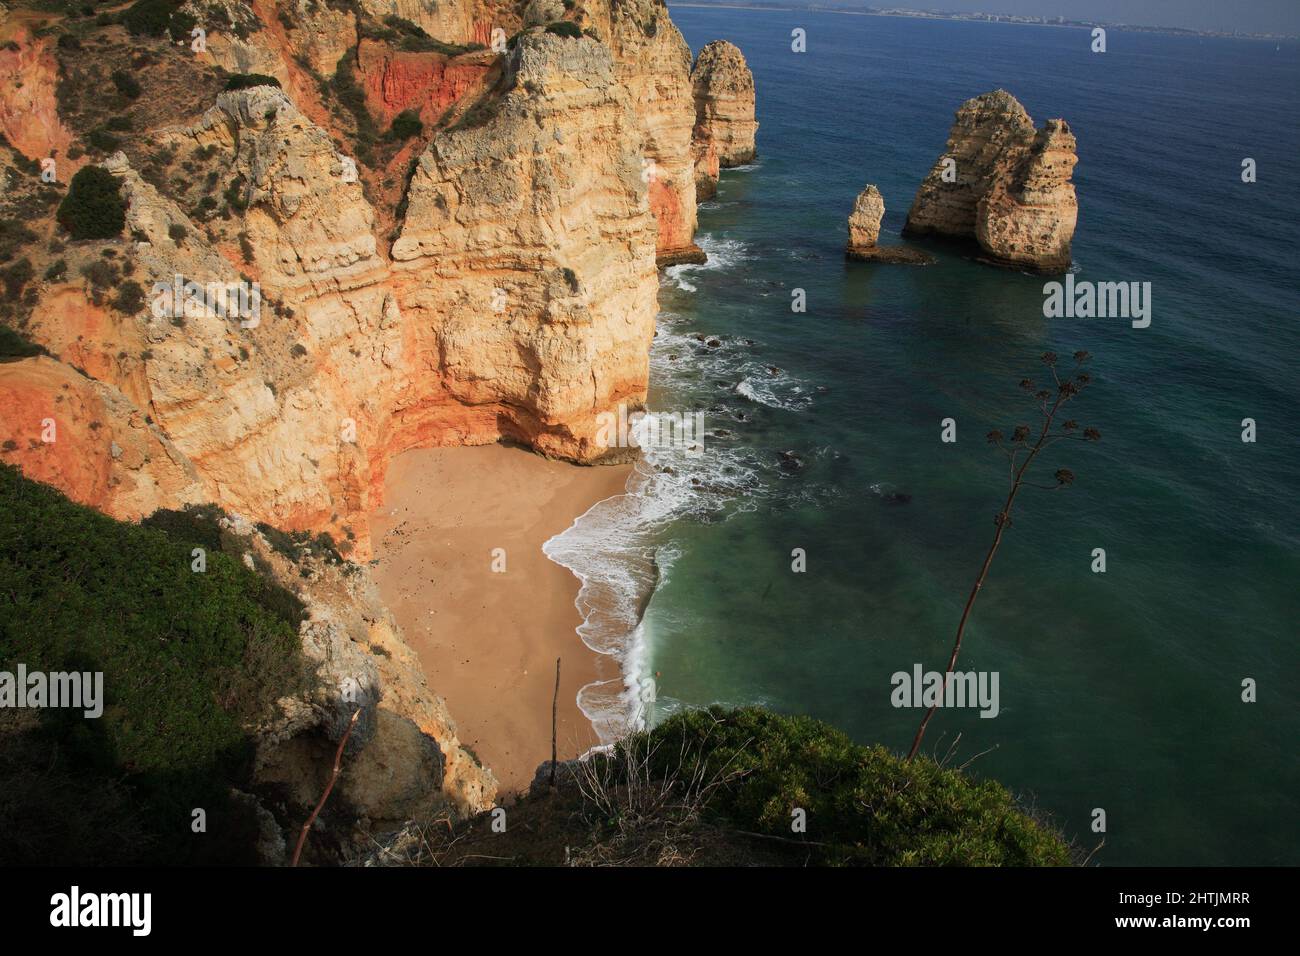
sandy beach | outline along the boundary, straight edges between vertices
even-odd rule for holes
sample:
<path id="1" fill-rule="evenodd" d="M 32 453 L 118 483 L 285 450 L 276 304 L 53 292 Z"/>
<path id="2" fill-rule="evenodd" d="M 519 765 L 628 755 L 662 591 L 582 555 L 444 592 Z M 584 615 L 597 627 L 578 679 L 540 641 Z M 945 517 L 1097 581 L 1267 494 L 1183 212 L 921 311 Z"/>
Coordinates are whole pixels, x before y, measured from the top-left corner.
<path id="1" fill-rule="evenodd" d="M 622 493 L 632 466 L 582 467 L 545 459 L 525 450 L 499 445 L 476 447 L 414 450 L 394 459 L 387 474 L 385 505 L 371 517 L 378 562 L 373 571 L 383 596 L 421 660 L 432 689 L 446 699 L 461 738 L 498 777 L 502 795 L 528 787 L 539 764 L 550 759 L 552 702 L 557 657 L 562 659 L 558 714 L 559 758 L 572 758 L 599 741 L 575 699 L 586 683 L 618 677 L 618 663 L 585 647 L 575 629 L 582 621 L 574 605 L 579 583 L 570 571 L 546 558 L 541 544 L 566 528 L 595 502 Z"/>

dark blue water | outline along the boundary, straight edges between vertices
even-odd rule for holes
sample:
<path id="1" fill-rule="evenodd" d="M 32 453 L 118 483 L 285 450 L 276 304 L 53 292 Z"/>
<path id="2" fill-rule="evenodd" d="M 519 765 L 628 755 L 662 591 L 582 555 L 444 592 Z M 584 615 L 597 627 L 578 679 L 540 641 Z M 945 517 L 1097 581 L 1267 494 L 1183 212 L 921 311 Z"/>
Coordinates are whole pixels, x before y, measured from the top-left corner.
<path id="1" fill-rule="evenodd" d="M 1026 491 L 971 619 L 959 668 L 999 672 L 1001 715 L 941 709 L 928 734 L 926 748 L 1003 782 L 1089 849 L 1093 808 L 1107 811 L 1102 864 L 1298 864 L 1300 794 L 1297 638 L 1300 525 L 1293 489 L 1300 469 L 1297 298 L 1300 53 L 1294 45 L 1110 33 L 1107 54 L 1091 54 L 1087 31 L 840 15 L 672 8 L 693 50 L 718 37 L 741 46 L 757 79 L 760 159 L 754 168 L 724 172 L 717 200 L 700 211 L 701 242 L 714 256 L 706 268 L 672 270 L 664 282 L 651 397 L 654 408 L 706 411 L 710 434 L 703 457 L 678 461 L 647 495 L 675 498 L 651 536 L 663 573 L 629 664 L 634 679 L 658 675 L 655 720 L 683 705 L 755 702 L 828 720 L 861 740 L 907 750 L 919 713 L 890 706 L 890 675 L 918 663 L 941 670 L 1007 486 L 1006 463 L 983 439 L 988 429 L 1038 423 L 1016 383 L 1042 374 L 1039 353 L 1091 351 L 1093 381 L 1070 415 L 1103 433 L 1099 445 L 1063 443 L 1044 456 L 1041 479 L 1066 466 L 1078 476 L 1068 491 Z M 939 264 L 925 269 L 844 262 L 845 220 L 864 184 L 877 183 L 888 204 L 881 242 L 895 242 L 916 187 L 943 148 L 954 110 L 967 98 L 1002 86 L 1017 96 L 1037 122 L 1061 115 L 1079 138 L 1076 280 L 1152 282 L 1152 326 L 1134 330 L 1126 319 L 1044 319 L 1042 279 L 976 264 L 938 245 Z M 807 30 L 808 53 L 790 52 L 791 28 Z M 940 443 L 940 421 L 956 419 L 958 443 Z M 1259 182 L 1241 183 L 1242 158 L 1257 160 Z M 1258 443 L 1241 442 L 1241 419 L 1258 421 Z M 1258 682 L 1258 703 L 1241 701 L 1244 678 Z M 806 550 L 807 572 L 791 572 L 792 549 Z M 807 313 L 791 312 L 793 289 L 806 290 Z M 1106 550 L 1107 573 L 1092 573 L 1092 550 Z M 797 452 L 805 468 L 782 467 L 779 452 Z M 718 335 L 715 349 L 691 336 Z"/>

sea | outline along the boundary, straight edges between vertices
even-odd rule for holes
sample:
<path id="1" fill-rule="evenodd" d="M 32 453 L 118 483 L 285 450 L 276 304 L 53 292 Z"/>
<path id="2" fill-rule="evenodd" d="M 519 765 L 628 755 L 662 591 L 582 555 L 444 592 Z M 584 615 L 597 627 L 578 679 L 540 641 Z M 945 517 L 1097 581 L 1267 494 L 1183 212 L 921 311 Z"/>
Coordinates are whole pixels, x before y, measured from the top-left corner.
<path id="1" fill-rule="evenodd" d="M 1058 442 L 1037 461 L 972 611 L 957 669 L 998 675 L 999 712 L 941 707 L 926 734 L 924 751 L 971 775 L 998 780 L 1102 865 L 1300 865 L 1300 507 L 1300 296 L 1300 45 L 1286 42 L 1111 31 L 1100 54 L 1086 29 L 793 11 L 672 6 L 671 15 L 695 52 L 714 38 L 736 43 L 755 74 L 759 127 L 755 163 L 722 172 L 717 198 L 700 206 L 698 240 L 709 262 L 665 270 L 651 361 L 650 409 L 704 418 L 702 441 L 647 449 L 625 495 L 599 503 L 545 549 L 581 579 L 582 639 L 622 662 L 623 679 L 585 687 L 578 701 L 606 740 L 693 706 L 754 704 L 827 721 L 859 741 L 906 753 L 922 711 L 896 705 L 894 674 L 944 669 L 962 609 L 988 549 L 1008 483 L 1007 460 L 984 436 L 1040 422 L 1019 382 L 1047 380 L 1042 353 L 1088 351 L 1091 383 L 1069 406 L 1069 417 L 1100 432 L 1100 442 Z M 1073 282 L 1150 282 L 1150 324 L 1141 329 L 1126 317 L 1044 317 L 1045 278 L 978 263 L 967 248 L 919 241 L 938 261 L 930 267 L 845 262 L 846 219 L 860 190 L 874 182 L 886 200 L 881 244 L 896 243 L 916 188 L 943 151 L 954 112 L 967 98 L 1001 87 L 1016 95 L 1037 123 L 1063 116 L 1079 140 Z M 1055 471 L 1065 468 L 1075 480 L 1056 489 Z"/>

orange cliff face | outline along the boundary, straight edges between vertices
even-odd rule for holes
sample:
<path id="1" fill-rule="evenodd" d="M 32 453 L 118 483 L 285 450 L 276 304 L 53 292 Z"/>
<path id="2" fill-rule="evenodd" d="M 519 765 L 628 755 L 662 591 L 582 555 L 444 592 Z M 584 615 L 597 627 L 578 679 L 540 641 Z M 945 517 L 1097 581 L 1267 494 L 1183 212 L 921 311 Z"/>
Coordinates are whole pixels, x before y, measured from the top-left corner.
<path id="1" fill-rule="evenodd" d="M 386 127 L 397 114 L 407 109 L 414 109 L 426 123 L 437 122 L 446 111 L 479 85 L 490 70 L 495 57 L 491 55 L 470 55 L 454 59 L 435 53 L 414 53 L 395 50 L 385 44 L 363 39 L 358 48 L 358 62 L 368 105 L 373 115 Z"/>
<path id="2" fill-rule="evenodd" d="M 130 517 L 201 500 L 289 530 L 328 530 L 361 560 L 371 555 L 366 515 L 380 503 L 387 461 L 409 447 L 485 443 L 512 436 L 547 454 L 587 462 L 603 458 L 596 416 L 645 399 L 656 302 L 655 226 L 641 169 L 642 143 L 630 101 L 604 45 L 538 33 L 520 38 L 507 66 L 514 83 L 479 123 L 439 133 L 419 157 L 390 257 L 380 250 L 375 212 L 358 182 L 349 182 L 331 137 L 272 86 L 225 93 L 196 124 L 153 133 L 159 145 L 211 154 L 224 182 L 241 182 L 246 213 L 206 228 L 140 177 L 121 153 L 104 163 L 120 180 L 129 211 L 118 255 L 128 257 L 149 301 L 135 316 L 89 305 L 73 286 L 48 288 L 28 323 L 28 333 L 62 360 L 32 358 L 0 364 L 1 456 L 112 515 Z M 241 284 L 240 271 L 258 277 L 258 314 L 226 313 L 198 300 L 170 308 L 176 276 L 204 285 Z M 55 444 L 40 442 L 41 422 L 52 415 L 60 423 Z M 228 254 L 237 232 L 251 261 L 235 265 Z"/>
<path id="3" fill-rule="evenodd" d="M 56 94 L 58 79 L 58 64 L 50 48 L 53 37 L 33 38 L 24 24 L 0 24 L 0 131 L 12 146 L 30 160 L 39 161 L 52 156 L 60 160 L 59 180 L 67 181 L 78 166 L 65 158 L 72 136 L 58 117 Z"/>

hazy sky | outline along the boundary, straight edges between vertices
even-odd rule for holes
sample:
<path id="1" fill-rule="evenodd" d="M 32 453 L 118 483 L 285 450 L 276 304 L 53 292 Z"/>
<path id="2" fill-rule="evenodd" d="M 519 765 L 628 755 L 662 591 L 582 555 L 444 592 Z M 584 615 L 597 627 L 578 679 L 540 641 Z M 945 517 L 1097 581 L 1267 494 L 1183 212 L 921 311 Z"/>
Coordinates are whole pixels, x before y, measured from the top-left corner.
<path id="1" fill-rule="evenodd" d="M 905 7 L 915 9 L 1051 16 L 1157 26 L 1171 26 L 1202 30 L 1229 30 L 1300 35 L 1300 0 L 835 0 L 839 4 L 878 7 Z M 801 6 L 818 0 L 789 0 L 791 6 Z M 743 4 L 745 0 L 714 0 L 718 2 Z M 700 0 L 681 0 L 688 3 Z"/>
<path id="2" fill-rule="evenodd" d="M 870 0 L 864 0 L 863 6 L 904 6 L 919 9 L 934 9 L 1056 16 L 1060 15 L 1069 18 L 1201 29 L 1300 34 L 1300 0 Z"/>

